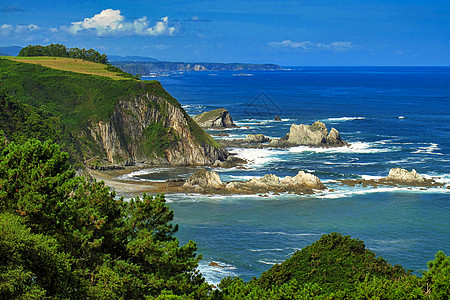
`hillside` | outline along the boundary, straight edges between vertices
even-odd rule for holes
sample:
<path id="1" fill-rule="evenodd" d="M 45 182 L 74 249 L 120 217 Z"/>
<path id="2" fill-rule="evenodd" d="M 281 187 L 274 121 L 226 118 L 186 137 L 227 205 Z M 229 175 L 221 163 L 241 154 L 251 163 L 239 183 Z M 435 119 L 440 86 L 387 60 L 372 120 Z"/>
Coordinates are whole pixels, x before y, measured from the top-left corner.
<path id="1" fill-rule="evenodd" d="M 66 58 L 38 58 L 0 59 L 0 92 L 8 95 L 18 102 L 37 109 L 60 120 L 61 124 L 81 143 L 82 157 L 94 165 L 115 164 L 126 165 L 141 164 L 164 165 L 208 165 L 219 159 L 226 159 L 226 153 L 216 142 L 189 117 L 178 102 L 165 91 L 159 82 L 135 80 L 132 76 L 125 77 L 123 72 L 114 67 Z"/>

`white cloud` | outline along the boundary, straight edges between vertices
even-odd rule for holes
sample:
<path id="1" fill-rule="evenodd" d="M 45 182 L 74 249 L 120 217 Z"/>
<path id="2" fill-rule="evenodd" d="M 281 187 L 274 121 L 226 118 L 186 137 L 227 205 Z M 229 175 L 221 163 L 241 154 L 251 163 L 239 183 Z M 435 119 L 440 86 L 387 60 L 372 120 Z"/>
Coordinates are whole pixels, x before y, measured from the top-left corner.
<path id="1" fill-rule="evenodd" d="M 37 25 L 32 24 L 26 25 L 18 25 L 14 26 L 9 24 L 4 24 L 0 26 L 0 35 L 5 36 L 12 35 L 10 34 L 14 34 L 16 35 L 29 33 L 34 31 L 40 29 Z"/>
<path id="2" fill-rule="evenodd" d="M 268 43 L 269 46 L 275 48 L 288 48 L 301 50 L 306 51 L 321 50 L 342 51 L 346 51 L 358 47 L 351 42 L 345 42 L 341 41 L 333 42 L 328 44 L 322 43 L 314 43 L 309 41 L 295 42 L 288 40 L 284 40 L 280 42 L 272 42 Z"/>
<path id="3" fill-rule="evenodd" d="M 119 34 L 138 35 L 147 35 L 154 36 L 167 35 L 171 36 L 175 34 L 176 30 L 176 26 L 169 26 L 169 20 L 167 16 L 162 18 L 153 26 L 151 26 L 146 16 L 138 19 L 133 22 L 126 22 L 125 19 L 120 10 L 107 9 L 91 18 L 86 18 L 82 21 L 76 22 L 72 22 L 68 30 L 72 33 L 75 34 L 82 31 L 89 30 L 95 31 L 98 36 Z"/>

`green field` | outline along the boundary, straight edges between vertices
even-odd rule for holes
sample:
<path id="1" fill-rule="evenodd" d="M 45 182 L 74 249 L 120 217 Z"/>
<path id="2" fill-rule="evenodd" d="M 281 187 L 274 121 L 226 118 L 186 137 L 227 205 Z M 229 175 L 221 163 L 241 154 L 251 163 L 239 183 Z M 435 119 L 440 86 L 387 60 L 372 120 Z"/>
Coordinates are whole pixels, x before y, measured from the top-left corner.
<path id="1" fill-rule="evenodd" d="M 95 63 L 79 59 L 65 58 L 59 57 L 47 57 L 43 56 L 29 57 L 16 57 L 2 56 L 1 59 L 7 59 L 18 62 L 33 64 L 51 68 L 54 69 L 66 71 L 70 71 L 85 74 L 93 75 L 102 76 L 118 80 L 130 79 L 132 78 L 124 78 L 120 73 L 108 70 L 108 66 L 104 64 Z"/>

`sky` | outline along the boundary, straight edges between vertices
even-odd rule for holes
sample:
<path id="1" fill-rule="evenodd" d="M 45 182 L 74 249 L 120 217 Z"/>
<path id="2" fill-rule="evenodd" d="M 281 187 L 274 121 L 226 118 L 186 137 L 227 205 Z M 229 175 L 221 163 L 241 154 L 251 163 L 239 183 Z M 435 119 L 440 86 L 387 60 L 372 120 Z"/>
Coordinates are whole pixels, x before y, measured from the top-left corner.
<path id="1" fill-rule="evenodd" d="M 108 55 L 135 56 L 145 56 L 165 61 L 212 62 L 274 63 L 286 66 L 403 66 L 450 65 L 450 1 L 426 0 L 393 1 L 342 0 L 231 0 L 221 1 L 143 0 L 128 1 L 106 0 L 75 1 L 57 0 L 1 0 L 0 5 L 0 47 L 60 43 L 69 47 L 92 48 Z"/>

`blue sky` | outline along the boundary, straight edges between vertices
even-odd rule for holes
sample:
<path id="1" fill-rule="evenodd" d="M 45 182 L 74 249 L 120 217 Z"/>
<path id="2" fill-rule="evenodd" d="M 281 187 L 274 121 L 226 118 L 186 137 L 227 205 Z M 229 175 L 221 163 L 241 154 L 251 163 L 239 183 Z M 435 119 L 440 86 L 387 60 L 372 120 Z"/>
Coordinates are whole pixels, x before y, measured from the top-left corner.
<path id="1" fill-rule="evenodd" d="M 245 0 L 208 1 L 154 0 L 118 1 L 91 0 L 87 1 L 46 0 L 32 1 L 3 0 L 0 4 L 0 47 L 15 45 L 62 43 L 70 47 L 93 48 L 109 55 L 133 55 L 146 56 L 169 61 L 277 63 L 284 66 L 329 65 L 450 65 L 450 2 L 433 0 L 387 1 L 350 0 L 344 1 L 293 1 Z"/>

